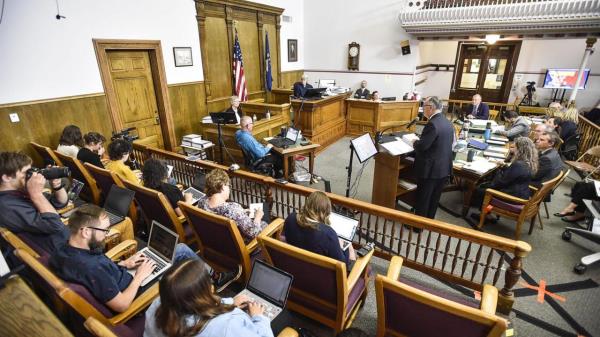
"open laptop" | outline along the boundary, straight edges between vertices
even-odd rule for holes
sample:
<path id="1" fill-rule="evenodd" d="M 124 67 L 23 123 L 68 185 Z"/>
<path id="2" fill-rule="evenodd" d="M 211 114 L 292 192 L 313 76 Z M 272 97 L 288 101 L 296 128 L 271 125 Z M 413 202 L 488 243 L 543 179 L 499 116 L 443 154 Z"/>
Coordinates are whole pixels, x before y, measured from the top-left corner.
<path id="1" fill-rule="evenodd" d="M 276 137 L 272 139 L 271 138 L 268 142 L 274 146 L 277 147 L 281 148 L 281 147 L 294 145 L 297 141 L 300 134 L 299 130 L 289 127 L 287 130 L 285 138 Z"/>
<path id="2" fill-rule="evenodd" d="M 107 196 L 103 207 L 109 217 L 110 223 L 111 226 L 119 223 L 125 219 L 129 210 L 130 206 L 135 194 L 135 192 L 125 188 L 122 188 L 114 184 L 113 184 Z"/>
<path id="3" fill-rule="evenodd" d="M 248 296 L 252 302 L 258 302 L 263 305 L 265 309 L 264 314 L 271 321 L 277 317 L 283 310 L 286 304 L 289 292 L 293 279 L 291 274 L 269 265 L 258 259 L 254 261 L 250 277 L 244 290 L 239 293 Z"/>
<path id="4" fill-rule="evenodd" d="M 84 183 L 76 179 L 72 179 L 70 187 L 67 193 L 69 201 L 73 202 L 76 208 L 77 207 L 82 205 L 82 204 L 86 202 L 78 198 L 84 186 Z"/>
<path id="5" fill-rule="evenodd" d="M 156 221 L 152 221 L 147 247 L 144 248 L 138 252 L 139 255 L 150 259 L 156 263 L 156 267 L 152 273 L 142 281 L 141 286 L 143 287 L 163 273 L 170 267 L 171 267 L 179 237 L 176 233 L 168 229 Z M 127 270 L 131 275 L 135 275 L 135 270 Z"/>
<path id="6" fill-rule="evenodd" d="M 329 221 L 331 226 L 335 231 L 340 239 L 342 239 L 344 243 L 342 250 L 348 249 L 352 242 L 354 236 L 358 227 L 359 221 L 351 218 L 346 217 L 342 215 L 332 212 L 329 216 Z"/>
<path id="7" fill-rule="evenodd" d="M 192 187 L 189 187 L 185 190 L 183 191 L 184 195 L 186 193 L 191 193 L 192 195 L 192 204 L 195 205 L 200 199 L 201 198 L 205 196 L 205 193 L 200 191 L 195 188 L 191 186 Z"/>

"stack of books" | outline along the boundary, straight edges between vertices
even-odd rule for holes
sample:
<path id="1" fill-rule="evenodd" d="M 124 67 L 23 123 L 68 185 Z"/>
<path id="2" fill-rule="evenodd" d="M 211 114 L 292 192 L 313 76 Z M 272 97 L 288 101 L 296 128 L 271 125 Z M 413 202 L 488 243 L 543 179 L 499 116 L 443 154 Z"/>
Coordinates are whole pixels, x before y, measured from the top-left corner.
<path id="1" fill-rule="evenodd" d="M 213 143 L 207 140 L 203 140 L 200 135 L 192 134 L 189 135 L 187 135 L 183 136 L 182 142 L 182 146 L 187 147 L 193 148 L 201 150 L 207 147 Z"/>

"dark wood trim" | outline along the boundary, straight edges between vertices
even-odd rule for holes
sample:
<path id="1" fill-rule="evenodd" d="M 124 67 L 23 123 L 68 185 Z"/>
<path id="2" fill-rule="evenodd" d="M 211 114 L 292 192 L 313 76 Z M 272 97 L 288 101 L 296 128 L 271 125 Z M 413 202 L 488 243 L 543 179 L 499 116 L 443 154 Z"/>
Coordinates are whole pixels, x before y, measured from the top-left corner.
<path id="1" fill-rule="evenodd" d="M 426 82 L 427 80 L 427 78 L 425 78 L 416 82 L 415 83 L 415 84 L 413 85 L 418 86 Z"/>
<path id="2" fill-rule="evenodd" d="M 178 146 L 175 135 L 173 122 L 172 113 L 166 80 L 166 73 L 164 67 L 164 62 L 160 40 L 128 40 L 106 39 L 92 39 L 99 67 L 104 90 L 106 94 L 107 106 L 113 128 L 114 131 L 123 129 L 123 123 L 119 117 L 117 100 L 109 69 L 107 52 L 115 50 L 129 50 L 148 51 L 150 60 L 152 75 L 154 82 L 158 113 L 161 124 L 161 131 L 164 143 L 166 149 L 173 150 Z"/>
<path id="3" fill-rule="evenodd" d="M 414 72 L 387 72 L 365 71 L 357 71 L 339 70 L 335 70 L 313 69 L 305 69 L 304 72 L 321 72 L 342 73 L 363 74 L 371 74 L 392 75 L 403 75 L 412 76 Z"/>
<path id="4" fill-rule="evenodd" d="M 418 70 L 426 68 L 433 67 L 437 68 L 434 70 L 436 71 L 440 71 L 442 67 L 443 68 L 446 68 L 446 71 L 450 70 L 450 68 L 454 68 L 456 66 L 453 64 L 426 64 L 422 65 L 419 65 L 415 67 L 417 71 Z"/>

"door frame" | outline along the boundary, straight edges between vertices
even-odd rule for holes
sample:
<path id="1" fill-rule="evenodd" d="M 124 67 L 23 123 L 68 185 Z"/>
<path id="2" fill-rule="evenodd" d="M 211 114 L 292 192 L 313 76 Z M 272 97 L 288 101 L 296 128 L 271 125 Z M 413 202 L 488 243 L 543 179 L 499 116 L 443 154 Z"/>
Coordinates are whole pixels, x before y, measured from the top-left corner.
<path id="1" fill-rule="evenodd" d="M 522 44 L 522 40 L 506 40 L 496 42 L 495 45 L 510 45 L 514 46 L 511 61 L 507 65 L 509 68 L 508 78 L 505 87 L 503 88 L 501 102 L 496 103 L 508 103 L 508 99 L 510 94 L 518 60 L 520 55 L 520 49 Z M 449 96 L 450 99 L 456 99 L 451 96 L 456 97 L 456 91 L 459 84 L 459 71 L 462 71 L 462 64 L 460 64 L 463 47 L 469 45 L 481 45 L 486 43 L 466 40 L 468 41 L 459 41 L 457 48 L 454 71 Z M 487 61 L 489 58 L 489 49 L 485 52 L 486 54 L 485 59 L 482 59 L 481 67 L 487 66 Z M 479 89 L 476 89 L 476 93 L 479 93 Z M 481 75 L 481 73 L 477 76 Z"/>
<path id="2" fill-rule="evenodd" d="M 120 118 L 118 105 L 114 87 L 110 73 L 107 53 L 111 51 L 121 51 L 125 50 L 146 51 L 149 53 L 150 64 L 153 81 L 157 107 L 160 121 L 161 131 L 165 149 L 173 151 L 178 145 L 174 130 L 173 120 L 164 66 L 164 62 L 161 44 L 160 40 L 132 40 L 110 39 L 92 39 L 97 59 L 108 108 L 109 113 L 114 131 L 119 131 L 123 129 L 123 123 Z"/>

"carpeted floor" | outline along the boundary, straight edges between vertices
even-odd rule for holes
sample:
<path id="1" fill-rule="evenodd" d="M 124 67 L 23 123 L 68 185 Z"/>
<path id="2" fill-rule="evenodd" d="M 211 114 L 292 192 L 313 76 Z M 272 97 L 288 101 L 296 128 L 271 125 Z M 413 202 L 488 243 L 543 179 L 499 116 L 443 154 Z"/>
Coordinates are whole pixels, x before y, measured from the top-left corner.
<path id="1" fill-rule="evenodd" d="M 557 190 L 548 205 L 550 216 L 548 220 L 542 212 L 544 230 L 536 227 L 532 235 L 527 235 L 525 228 L 521 239 L 530 243 L 533 249 L 524 261 L 523 275 L 515 289 L 516 297 L 513 313 L 509 316 L 514 336 L 600 336 L 600 320 L 597 313 L 600 308 L 600 264 L 590 266 L 584 276 L 573 273 L 573 266 L 578 263 L 581 257 L 598 251 L 598 245 L 575 235 L 570 242 L 563 241 L 560 236 L 567 224 L 552 214 L 561 210 L 570 201 L 564 194 L 569 192 L 574 183 L 574 179 L 567 179 Z M 347 171 L 350 138 L 346 137 L 332 145 L 316 157 L 315 173 L 331 181 L 332 192 L 344 195 L 346 187 Z M 373 177 L 374 160 L 370 160 L 363 166 L 354 158 L 352 182 L 362 173 L 351 195 L 360 200 L 370 202 Z M 274 323 L 274 330 L 278 331 L 284 326 L 292 326 L 308 328 L 319 336 L 332 336 L 332 332 L 318 323 L 286 310 Z M 376 302 L 373 281 L 369 287 L 369 295 L 365 305 L 352 326 L 362 329 L 374 337 L 376 330 Z M 428 283 L 432 286 L 442 288 L 461 294 L 465 289 L 454 289 L 428 276 L 404 267 L 401 273 L 404 277 Z M 484 227 L 484 232 L 512 238 L 514 231 L 514 222 L 502 218 L 497 225 Z M 456 210 L 461 208 L 462 197 L 460 192 L 450 192 L 443 194 L 441 202 L 447 209 Z M 465 220 L 438 209 L 436 219 L 464 227 L 471 227 Z M 386 273 L 388 261 L 374 258 L 373 263 L 374 270 L 378 273 Z M 535 287 L 545 283 L 545 290 L 553 295 L 538 296 L 538 290 L 531 290 L 526 287 L 525 283 Z M 323 189 L 323 183 L 318 183 L 312 187 Z M 572 173 L 571 178 L 580 179 Z M 309 167 L 307 161 L 303 167 Z"/>

